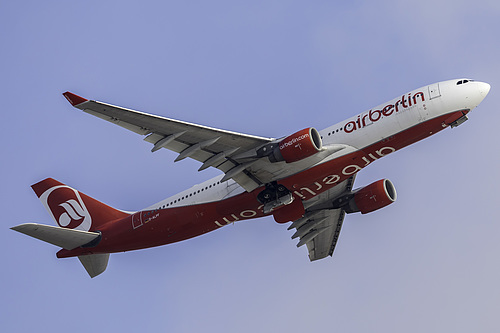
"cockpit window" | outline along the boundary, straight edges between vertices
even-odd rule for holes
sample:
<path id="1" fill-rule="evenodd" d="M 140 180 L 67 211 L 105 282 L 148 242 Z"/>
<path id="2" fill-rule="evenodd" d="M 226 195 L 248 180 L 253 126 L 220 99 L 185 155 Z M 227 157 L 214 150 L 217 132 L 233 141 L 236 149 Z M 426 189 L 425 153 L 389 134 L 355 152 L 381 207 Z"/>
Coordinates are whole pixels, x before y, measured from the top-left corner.
<path id="1" fill-rule="evenodd" d="M 464 84 L 469 82 L 473 82 L 475 80 L 467 79 L 463 79 L 465 80 L 461 80 L 457 82 L 457 86 L 458 85 Z"/>

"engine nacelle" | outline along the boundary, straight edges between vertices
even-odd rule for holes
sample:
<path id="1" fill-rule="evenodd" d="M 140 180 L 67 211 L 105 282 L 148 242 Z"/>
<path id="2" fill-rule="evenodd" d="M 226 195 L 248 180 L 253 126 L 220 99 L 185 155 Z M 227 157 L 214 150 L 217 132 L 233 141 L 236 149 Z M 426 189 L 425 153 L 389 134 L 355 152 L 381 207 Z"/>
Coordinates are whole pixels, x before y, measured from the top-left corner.
<path id="1" fill-rule="evenodd" d="M 369 213 L 384 207 L 396 201 L 397 195 L 394 185 L 389 179 L 382 179 L 362 188 L 354 193 L 354 197 L 349 202 L 345 209 L 347 213 L 360 212 L 363 214 Z"/>
<path id="2" fill-rule="evenodd" d="M 322 143 L 321 136 L 315 128 L 311 127 L 297 132 L 285 138 L 279 142 L 264 146 L 257 151 L 258 156 L 267 156 L 272 163 L 284 161 L 288 163 L 295 162 L 311 156 L 320 151 L 322 147 Z"/>

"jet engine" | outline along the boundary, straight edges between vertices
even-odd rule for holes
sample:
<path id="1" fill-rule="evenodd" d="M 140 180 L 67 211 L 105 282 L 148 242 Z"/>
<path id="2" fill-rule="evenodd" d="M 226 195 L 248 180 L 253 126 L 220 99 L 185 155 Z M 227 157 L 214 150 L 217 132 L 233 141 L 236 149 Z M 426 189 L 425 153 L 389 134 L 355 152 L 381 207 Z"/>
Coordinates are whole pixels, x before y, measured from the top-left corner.
<path id="1" fill-rule="evenodd" d="M 363 214 L 369 213 L 384 207 L 396 201 L 397 195 L 394 185 L 389 179 L 383 179 L 373 183 L 354 192 L 352 197 L 344 209 L 348 213 L 360 212 Z"/>
<path id="2" fill-rule="evenodd" d="M 297 132 L 276 143 L 269 144 L 259 149 L 256 154 L 260 157 L 264 157 L 267 156 L 272 163 L 284 161 L 289 163 L 298 161 L 313 155 L 321 150 L 322 144 L 321 136 L 315 128 L 311 127 Z"/>

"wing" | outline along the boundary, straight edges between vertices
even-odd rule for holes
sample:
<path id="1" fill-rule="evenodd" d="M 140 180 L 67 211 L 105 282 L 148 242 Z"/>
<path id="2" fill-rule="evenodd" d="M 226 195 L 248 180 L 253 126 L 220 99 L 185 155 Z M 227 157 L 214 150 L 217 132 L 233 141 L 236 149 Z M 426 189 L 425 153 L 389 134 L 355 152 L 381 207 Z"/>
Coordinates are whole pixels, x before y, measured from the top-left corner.
<path id="1" fill-rule="evenodd" d="M 294 228 L 297 230 L 291 239 L 300 238 L 297 247 L 307 244 L 310 260 L 312 261 L 324 258 L 327 256 L 332 256 L 339 236 L 345 215 L 343 208 L 333 209 L 321 208 L 324 204 L 332 201 L 347 192 L 351 191 L 354 183 L 355 175 L 306 203 L 306 213 L 304 217 L 295 221 L 290 225 L 289 230 Z"/>
<path id="2" fill-rule="evenodd" d="M 141 135 L 146 136 L 144 140 L 153 144 L 152 153 L 164 147 L 180 154 L 175 161 L 181 160 L 188 157 L 192 158 L 203 163 L 199 170 L 203 170 L 209 167 L 215 167 L 226 173 L 224 180 L 232 178 L 247 191 L 253 190 L 264 183 L 247 169 L 257 160 L 245 161 L 236 161 L 233 157 L 238 154 L 253 150 L 275 139 L 250 135 L 203 126 L 127 109 L 96 101 L 88 100 L 66 91 L 63 95 L 73 106 L 85 112 L 125 128 Z"/>

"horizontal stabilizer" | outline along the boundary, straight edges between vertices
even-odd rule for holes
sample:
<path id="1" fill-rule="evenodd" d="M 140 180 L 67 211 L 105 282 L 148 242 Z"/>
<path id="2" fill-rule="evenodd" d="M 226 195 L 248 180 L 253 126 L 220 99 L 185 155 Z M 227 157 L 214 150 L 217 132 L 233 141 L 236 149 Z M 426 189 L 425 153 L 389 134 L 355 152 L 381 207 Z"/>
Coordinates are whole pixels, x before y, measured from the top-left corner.
<path id="1" fill-rule="evenodd" d="M 67 250 L 71 250 L 83 245 L 87 244 L 101 236 L 100 233 L 94 232 L 89 232 L 45 225 L 33 223 L 26 223 L 11 228 L 11 229 L 46 242 L 63 248 Z"/>
<path id="2" fill-rule="evenodd" d="M 102 273 L 106 270 L 108 264 L 109 258 L 109 252 L 104 254 L 96 254 L 79 256 L 78 258 L 92 279 L 93 278 Z"/>

